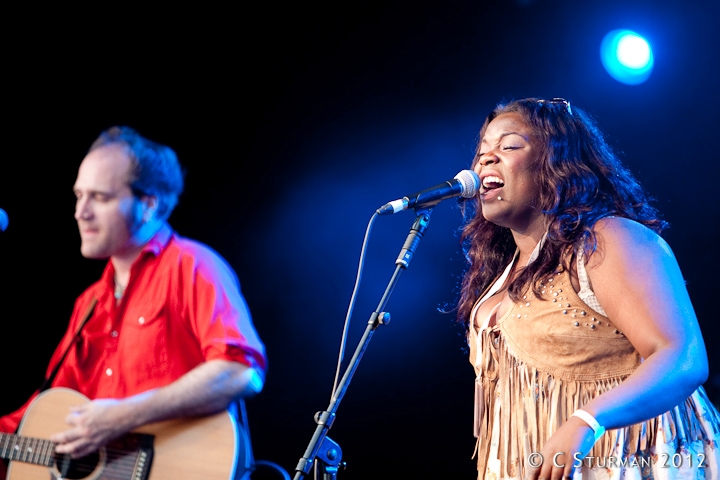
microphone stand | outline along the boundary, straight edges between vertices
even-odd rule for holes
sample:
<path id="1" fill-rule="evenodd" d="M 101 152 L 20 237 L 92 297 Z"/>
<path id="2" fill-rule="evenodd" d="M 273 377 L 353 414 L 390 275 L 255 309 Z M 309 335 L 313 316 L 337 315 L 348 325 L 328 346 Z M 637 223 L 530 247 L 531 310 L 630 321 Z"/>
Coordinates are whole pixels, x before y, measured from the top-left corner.
<path id="1" fill-rule="evenodd" d="M 402 271 L 407 268 L 421 239 L 428 225 L 433 205 L 415 209 L 417 216 L 411 228 L 407 238 L 395 263 L 396 269 L 375 311 L 371 315 L 364 333 L 326 411 L 315 413 L 316 430 L 303 456 L 297 464 L 294 480 L 302 480 L 315 463 L 315 480 L 321 473 L 323 480 L 336 480 L 339 468 L 345 465 L 342 461 L 342 450 L 338 444 L 329 438 L 327 434 L 336 417 L 336 412 L 364 353 L 378 325 L 387 325 L 390 321 L 390 314 L 383 311 L 396 284 Z"/>

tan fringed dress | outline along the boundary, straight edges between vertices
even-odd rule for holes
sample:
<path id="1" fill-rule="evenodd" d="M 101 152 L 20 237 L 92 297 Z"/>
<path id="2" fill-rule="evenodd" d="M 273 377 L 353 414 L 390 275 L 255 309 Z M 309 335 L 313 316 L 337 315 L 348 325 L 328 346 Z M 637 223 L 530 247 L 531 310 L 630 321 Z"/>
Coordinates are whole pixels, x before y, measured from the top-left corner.
<path id="1" fill-rule="evenodd" d="M 478 304 L 473 312 L 469 336 L 470 360 L 476 371 L 476 418 L 475 422 L 476 450 L 480 480 L 522 479 L 526 472 L 528 459 L 572 413 L 593 398 L 621 383 L 642 361 L 629 341 L 603 313 L 590 290 L 582 260 L 578 258 L 578 275 L 585 301 L 574 291 L 568 272 L 561 269 L 544 280 L 541 287 L 544 301 L 537 298 L 530 291 L 490 327 L 486 319 L 474 319 Z M 634 426 L 608 431 L 598 441 L 583 463 L 582 472 L 576 471 L 575 479 L 720 479 L 720 416 L 701 386 L 681 404 L 665 414 Z"/>

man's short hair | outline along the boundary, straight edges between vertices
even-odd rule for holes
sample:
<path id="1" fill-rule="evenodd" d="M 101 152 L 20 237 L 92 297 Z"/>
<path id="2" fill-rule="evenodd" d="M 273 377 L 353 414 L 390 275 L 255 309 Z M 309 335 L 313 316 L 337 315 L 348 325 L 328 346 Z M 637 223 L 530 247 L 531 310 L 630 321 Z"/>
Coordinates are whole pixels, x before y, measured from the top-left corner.
<path id="1" fill-rule="evenodd" d="M 132 128 L 125 126 L 114 126 L 102 132 L 90 147 L 89 152 L 108 145 L 117 144 L 124 146 L 132 162 L 128 183 L 134 195 L 139 198 L 147 195 L 154 196 L 158 199 L 157 216 L 164 220 L 168 218 L 177 204 L 180 195 L 184 187 L 184 172 L 173 149 L 143 137 Z"/>

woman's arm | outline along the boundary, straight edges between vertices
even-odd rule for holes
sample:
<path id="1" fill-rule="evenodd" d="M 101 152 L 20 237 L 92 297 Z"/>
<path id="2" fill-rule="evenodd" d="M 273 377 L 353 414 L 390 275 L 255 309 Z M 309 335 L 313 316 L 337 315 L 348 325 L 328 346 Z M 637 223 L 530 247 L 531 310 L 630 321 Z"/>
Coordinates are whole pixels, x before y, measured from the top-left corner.
<path id="1" fill-rule="evenodd" d="M 598 250 L 589 259 L 587 270 L 595 294 L 613 324 L 626 336 L 643 358 L 642 365 L 620 385 L 589 402 L 584 409 L 595 416 L 599 423 L 607 428 L 617 428 L 640 422 L 664 413 L 683 401 L 708 378 L 707 354 L 698 322 L 683 278 L 675 257 L 667 243 L 651 230 L 633 221 L 621 218 L 608 218 L 597 223 L 595 230 L 598 241 Z"/>
<path id="2" fill-rule="evenodd" d="M 644 421 L 666 412 L 682 402 L 708 378 L 708 362 L 704 342 L 688 292 L 676 259 L 667 243 L 651 230 L 636 222 L 623 218 L 613 217 L 598 221 L 594 229 L 597 239 L 597 250 L 591 255 L 587 264 L 587 271 L 594 293 L 613 324 L 626 336 L 643 358 L 641 365 L 621 384 L 591 400 L 582 407 L 597 419 L 598 423 L 608 429 L 623 427 Z M 586 455 L 594 443 L 593 430 L 579 417 L 571 417 L 550 438 L 541 451 L 545 459 L 550 459 L 559 452 L 565 452 L 558 463 L 565 463 L 564 467 L 553 466 L 552 461 L 546 461 L 541 468 L 533 471 L 530 478 L 558 478 L 572 474 L 573 455 L 577 452 Z"/>

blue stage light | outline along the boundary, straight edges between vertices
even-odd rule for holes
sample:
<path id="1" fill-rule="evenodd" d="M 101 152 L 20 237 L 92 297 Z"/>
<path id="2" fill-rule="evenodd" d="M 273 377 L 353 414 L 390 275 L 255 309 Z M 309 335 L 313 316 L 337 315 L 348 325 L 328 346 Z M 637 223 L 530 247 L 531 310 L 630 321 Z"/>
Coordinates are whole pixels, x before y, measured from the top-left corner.
<path id="1" fill-rule="evenodd" d="M 613 30 L 606 35 L 601 44 L 600 52 L 602 62 L 606 70 L 612 77 L 621 82 L 630 85 L 635 85 L 645 82 L 651 74 L 654 62 L 652 50 L 646 39 L 634 32 L 627 30 Z"/>

